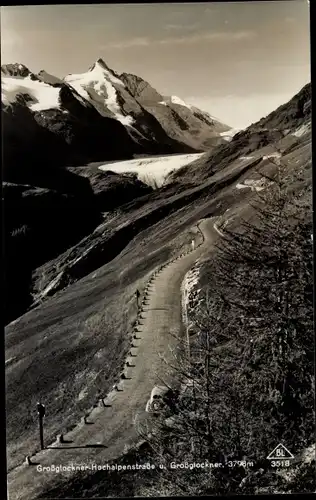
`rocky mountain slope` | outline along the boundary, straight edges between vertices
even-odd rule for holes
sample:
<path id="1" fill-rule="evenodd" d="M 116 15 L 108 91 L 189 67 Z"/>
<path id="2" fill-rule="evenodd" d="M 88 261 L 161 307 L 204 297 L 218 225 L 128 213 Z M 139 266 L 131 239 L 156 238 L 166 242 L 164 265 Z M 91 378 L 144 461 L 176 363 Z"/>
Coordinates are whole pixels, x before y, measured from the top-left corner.
<path id="1" fill-rule="evenodd" d="M 34 278 L 33 289 L 36 297 L 40 297 L 43 291 L 56 277 L 58 268 L 59 278 L 54 287 L 57 291 L 64 287 L 66 283 L 71 283 L 97 268 L 103 262 L 107 246 L 121 248 L 140 231 L 163 219 L 176 210 L 184 209 L 193 200 L 210 196 L 240 179 L 239 185 L 248 176 L 248 172 L 259 170 L 268 174 L 282 156 L 286 157 L 301 148 L 310 154 L 310 108 L 305 105 L 304 125 L 301 116 L 293 116 L 289 130 L 269 128 L 269 117 L 266 118 L 266 129 L 259 131 L 256 124 L 235 136 L 231 142 L 218 147 L 211 153 L 204 154 L 196 161 L 170 174 L 166 186 L 121 206 L 116 214 L 112 214 L 92 233 L 70 250 L 57 257 L 55 261 L 44 264 L 35 274 L 42 279 Z M 303 95 L 306 103 L 310 100 L 310 92 L 306 87 L 298 95 Z M 298 96 L 295 96 L 286 106 L 291 109 Z M 73 261 L 79 258 L 82 254 L 86 256 L 73 266 Z M 271 113 L 270 118 L 274 120 L 275 114 Z M 245 196 L 242 192 L 239 196 Z"/>
<path id="2" fill-rule="evenodd" d="M 103 60 L 99 59 L 90 69 L 87 73 L 66 76 L 65 81 L 74 87 L 80 95 L 90 101 L 103 116 L 113 116 L 127 127 L 129 133 L 142 142 L 146 139 L 163 144 L 166 140 L 165 134 L 170 139 L 182 145 L 184 152 L 202 151 L 212 146 L 210 139 L 224 142 L 219 133 L 231 128 L 214 120 L 206 119 L 206 114 L 196 108 L 192 108 L 179 99 L 175 101 L 174 98 L 168 98 L 168 102 L 147 82 L 135 75 L 123 73 L 119 75 L 109 68 Z"/>
<path id="3" fill-rule="evenodd" d="M 282 146 L 280 152 L 283 154 L 288 152 L 288 148 L 294 148 L 296 144 L 301 142 L 300 137 L 310 138 L 311 130 L 311 84 L 309 83 L 302 88 L 290 101 L 284 104 L 268 115 L 246 129 L 236 133 L 231 141 L 224 144 L 220 145 L 204 155 L 190 166 L 185 166 L 173 173 L 169 177 L 169 182 L 178 182 L 181 184 L 199 184 L 209 178 L 209 176 L 221 171 L 230 162 L 234 161 L 238 158 L 251 160 L 255 152 L 263 148 L 268 150 L 277 155 L 276 145 L 284 138 L 284 143 L 288 146 Z"/>
<path id="4" fill-rule="evenodd" d="M 137 76 L 132 74 L 123 73 L 120 78 L 124 83 L 131 95 L 148 111 L 157 119 L 169 136 L 182 141 L 198 150 L 206 150 L 220 143 L 224 143 L 221 133 L 227 131 L 231 128 L 221 123 L 207 113 L 197 108 L 186 103 L 177 96 L 163 96 L 150 86 L 150 84 Z"/>

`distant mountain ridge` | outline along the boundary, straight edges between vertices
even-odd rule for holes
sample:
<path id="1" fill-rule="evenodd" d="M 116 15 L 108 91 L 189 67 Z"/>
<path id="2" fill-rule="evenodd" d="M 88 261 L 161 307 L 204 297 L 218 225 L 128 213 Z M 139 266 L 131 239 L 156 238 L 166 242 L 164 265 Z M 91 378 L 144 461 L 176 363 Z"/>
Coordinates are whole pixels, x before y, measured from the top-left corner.
<path id="1" fill-rule="evenodd" d="M 194 107 L 188 106 L 177 97 L 165 98 L 139 76 L 124 73 L 119 75 L 107 66 L 103 59 L 98 59 L 86 73 L 68 75 L 62 80 L 42 70 L 36 75 L 21 63 L 6 64 L 1 67 L 2 79 L 2 100 L 5 170 L 7 174 L 11 169 L 16 170 L 16 165 L 24 160 L 30 162 L 35 166 L 42 162 L 48 151 L 50 156 L 44 160 L 51 165 L 82 164 L 91 161 L 132 158 L 134 154 L 162 154 L 202 152 L 225 140 L 220 133 L 231 128 L 210 118 L 208 114 Z"/>
<path id="2" fill-rule="evenodd" d="M 184 184 L 189 183 L 195 183 L 199 184 L 207 179 L 216 172 L 223 170 L 227 165 L 239 157 L 248 157 L 258 150 L 265 147 L 273 149 L 276 143 L 284 138 L 294 144 L 299 143 L 305 138 L 309 139 L 311 132 L 311 83 L 308 83 L 296 94 L 287 102 L 283 104 L 263 118 L 241 131 L 235 131 L 232 140 L 220 145 L 207 153 L 195 162 L 176 171 L 170 177 L 170 181 L 176 181 Z"/>

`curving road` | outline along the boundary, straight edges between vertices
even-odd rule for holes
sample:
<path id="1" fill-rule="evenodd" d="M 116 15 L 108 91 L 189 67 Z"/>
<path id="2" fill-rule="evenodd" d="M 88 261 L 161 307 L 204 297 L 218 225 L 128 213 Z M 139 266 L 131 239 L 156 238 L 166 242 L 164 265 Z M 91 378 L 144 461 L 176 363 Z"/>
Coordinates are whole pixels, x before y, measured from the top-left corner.
<path id="1" fill-rule="evenodd" d="M 125 446 L 136 442 L 139 438 L 137 434 L 137 421 L 141 422 L 145 417 L 145 407 L 153 387 L 163 381 L 170 381 L 167 367 L 161 358 L 162 354 L 166 360 L 174 360 L 171 350 L 177 348 L 177 340 L 170 334 L 182 335 L 180 286 L 185 275 L 199 257 L 208 252 L 210 244 L 219 236 L 214 230 L 212 218 L 200 221 L 199 226 L 204 236 L 204 242 L 193 250 L 166 264 L 154 273 L 145 290 L 145 302 L 138 316 L 140 324 L 135 327 L 134 333 L 137 338 L 132 340 L 131 355 L 127 360 L 132 366 L 126 368 L 125 373 L 127 378 L 118 383 L 119 392 L 115 388 L 104 400 L 105 408 L 100 401 L 98 408 L 94 408 L 87 419 L 87 423 L 82 422 L 63 437 L 68 443 L 61 444 L 56 441 L 51 446 L 31 457 L 32 462 L 44 466 L 78 464 L 94 464 L 103 465 L 110 460 L 119 457 L 124 451 Z M 57 475 L 52 472 L 38 472 L 36 465 L 23 464 L 8 473 L 8 488 L 10 500 L 22 500 L 34 498 L 47 487 L 53 486 Z M 62 477 L 70 477 L 74 472 L 61 472 Z"/>

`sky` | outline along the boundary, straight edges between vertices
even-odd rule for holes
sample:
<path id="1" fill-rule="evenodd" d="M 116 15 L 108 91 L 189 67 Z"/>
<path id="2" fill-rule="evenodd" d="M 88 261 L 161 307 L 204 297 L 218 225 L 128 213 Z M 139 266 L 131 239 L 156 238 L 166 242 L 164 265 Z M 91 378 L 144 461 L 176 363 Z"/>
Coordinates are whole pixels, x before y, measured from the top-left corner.
<path id="1" fill-rule="evenodd" d="M 308 0 L 212 3 L 124 4 L 7 6 L 1 8 L 1 63 L 22 63 L 35 73 L 43 69 L 59 77 L 63 77 L 68 74 L 85 72 L 100 56 L 114 71 L 132 73 L 142 77 L 163 95 L 176 95 L 210 113 L 232 127 L 243 128 L 258 120 L 288 100 L 310 81 L 310 25 Z"/>

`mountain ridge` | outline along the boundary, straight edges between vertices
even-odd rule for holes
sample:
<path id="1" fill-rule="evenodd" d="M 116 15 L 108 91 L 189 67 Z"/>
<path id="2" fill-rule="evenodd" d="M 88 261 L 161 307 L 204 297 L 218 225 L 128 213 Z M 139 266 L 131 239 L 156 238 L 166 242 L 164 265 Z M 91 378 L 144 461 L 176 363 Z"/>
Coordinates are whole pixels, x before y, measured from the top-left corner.
<path id="1" fill-rule="evenodd" d="M 38 143 L 26 134 L 25 140 L 19 128 L 28 114 L 29 128 L 38 129 L 38 136 L 43 135 L 37 126 L 48 131 L 45 149 L 49 150 L 55 142 L 63 142 L 59 159 L 56 154 L 53 162 L 60 165 L 69 163 L 82 164 L 88 161 L 123 159 L 138 154 L 163 154 L 200 152 L 209 148 L 209 137 L 215 137 L 217 142 L 225 141 L 215 129 L 230 128 L 218 123 L 201 121 L 195 113 L 182 106 L 162 106 L 156 102 L 149 106 L 142 102 L 142 95 L 138 95 L 132 87 L 130 79 L 122 78 L 100 58 L 85 73 L 70 74 L 61 79 L 42 70 L 37 75 L 24 65 L 19 63 L 2 65 L 2 109 L 4 120 L 4 129 L 10 128 L 10 140 L 4 144 L 15 143 L 27 160 L 27 142 L 32 142 L 33 155 L 29 160 L 33 162 Z M 99 139 L 92 149 L 84 145 L 84 137 L 81 131 L 83 123 L 91 125 L 89 133 L 97 135 L 92 125 L 95 121 L 100 132 L 110 139 L 106 142 Z M 141 78 L 133 75 L 133 79 L 137 78 L 139 88 L 140 84 L 155 93 L 155 99 L 160 98 L 160 94 Z M 10 155 L 6 156 L 7 169 L 10 162 Z M 12 164 L 17 163 L 17 158 L 13 155 Z M 57 153 L 56 143 L 53 147 Z"/>

